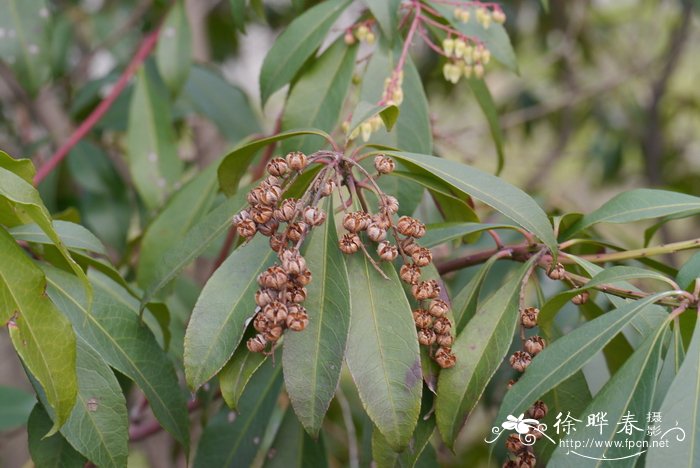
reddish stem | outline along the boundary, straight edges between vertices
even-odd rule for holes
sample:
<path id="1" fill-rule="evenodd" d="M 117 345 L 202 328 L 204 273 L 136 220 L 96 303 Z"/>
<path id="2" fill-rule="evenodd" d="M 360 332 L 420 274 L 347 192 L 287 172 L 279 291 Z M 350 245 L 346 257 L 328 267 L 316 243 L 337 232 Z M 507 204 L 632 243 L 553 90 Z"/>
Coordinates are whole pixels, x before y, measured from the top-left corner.
<path id="1" fill-rule="evenodd" d="M 157 28 L 144 38 L 136 53 L 108 95 L 92 112 L 71 135 L 68 139 L 50 158 L 46 163 L 39 167 L 34 179 L 34 184 L 37 185 L 43 181 L 61 162 L 67 156 L 70 151 L 99 121 L 110 108 L 118 97 L 123 91 L 127 84 L 138 68 L 153 50 L 158 40 L 160 28 Z"/>

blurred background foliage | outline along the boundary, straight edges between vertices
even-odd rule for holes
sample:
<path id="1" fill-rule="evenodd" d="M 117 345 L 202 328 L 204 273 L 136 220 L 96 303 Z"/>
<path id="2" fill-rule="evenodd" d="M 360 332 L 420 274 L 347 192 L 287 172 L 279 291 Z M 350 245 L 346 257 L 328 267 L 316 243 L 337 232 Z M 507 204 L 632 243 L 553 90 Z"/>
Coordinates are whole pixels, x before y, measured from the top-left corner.
<path id="1" fill-rule="evenodd" d="M 539 199 L 549 213 L 590 211 L 624 189 L 651 186 L 700 195 L 700 96 L 697 85 L 700 56 L 695 49 L 700 40 L 697 0 L 587 0 L 546 2 L 523 0 L 501 2 L 507 15 L 506 26 L 518 57 L 519 75 L 498 66 L 491 66 L 485 79 L 495 99 L 504 135 L 506 161 L 502 177 Z M 186 0 L 181 6 L 191 31 L 185 50 L 192 55 L 192 66 L 178 75 L 181 63 L 169 64 L 176 70 L 164 80 L 152 65 L 167 66 L 168 50 L 156 50 L 139 76 L 133 80 L 101 121 L 39 187 L 45 204 L 60 219 L 81 221 L 104 242 L 114 263 L 128 279 L 136 279 L 137 247 L 160 202 L 150 205 L 140 202 L 133 189 L 135 181 L 124 157 L 129 144 L 126 132 L 130 119 L 139 119 L 130 106 L 139 79 L 151 80 L 157 90 L 158 113 L 166 113 L 173 154 L 183 165 L 167 182 L 171 191 L 190 183 L 183 197 L 202 196 L 203 205 L 212 206 L 223 197 L 215 193 L 215 176 L 192 178 L 241 140 L 273 131 L 285 96 L 277 92 L 262 110 L 257 82 L 262 59 L 280 30 L 314 1 Z M 42 30 L 41 64 L 37 69 L 20 67 L 4 53 L 0 68 L 0 148 L 17 157 L 31 157 L 39 167 L 110 90 L 146 34 L 161 22 L 171 3 L 157 0 L 54 0 L 39 15 L 51 25 Z M 418 48 L 413 54 L 429 98 L 435 153 L 494 172 L 497 154 L 485 119 L 466 83 L 453 86 L 444 81 L 436 56 Z M 353 414 L 360 447 L 348 446 L 344 418 L 358 405 L 351 382 L 340 383 L 351 405 L 333 402 L 328 417 L 326 443 L 335 464 L 346 464 L 350 452 L 358 449 L 361 463 L 367 460 L 372 425 L 363 413 Z M 490 428 L 494 402 L 501 397 L 508 375 L 495 378 L 457 446 L 457 455 L 440 450 L 439 459 L 449 466 L 476 466 L 487 454 L 481 435 Z M 168 304 L 175 324 L 180 322 L 180 336 L 172 336 L 170 354 L 179 363 L 185 322 L 218 251 L 216 245 L 177 282 Z M 17 429 L 0 433 L 0 466 L 17 466 L 27 459 L 26 434 Z M 160 455 L 170 442 L 163 434 L 136 445 L 130 460 L 134 466 L 170 466 Z M 20 365 L 4 339 L 0 341 L 0 385 L 17 386 L 24 382 Z M 630 249 L 642 245 L 638 227 L 606 226 L 610 238 Z M 698 222 L 692 218 L 663 228 L 656 234 L 662 243 L 686 238 Z M 149 244 L 154 263 L 167 246 L 159 245 L 157 230 Z M 232 5 L 249 4 L 245 18 L 232 14 Z M 453 278 L 454 285 L 463 284 L 472 273 L 468 269 Z M 166 26 L 159 49 L 180 38 L 169 37 Z M 502 276 L 505 266 L 497 265 L 491 276 Z M 1 26 L 0 43 L 5 40 L 6 26 Z M 272 414 L 280 423 L 284 412 Z M 161 226 L 167 231 L 183 226 Z M 184 226 L 197 220 L 181 220 Z"/>

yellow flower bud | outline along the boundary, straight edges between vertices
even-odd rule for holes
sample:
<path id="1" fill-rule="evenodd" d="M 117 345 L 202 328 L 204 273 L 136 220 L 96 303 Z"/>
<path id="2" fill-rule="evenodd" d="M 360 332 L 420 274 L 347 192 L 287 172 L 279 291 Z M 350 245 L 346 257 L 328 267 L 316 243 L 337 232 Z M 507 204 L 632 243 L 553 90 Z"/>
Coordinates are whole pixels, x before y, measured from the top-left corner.
<path id="1" fill-rule="evenodd" d="M 451 38 L 447 38 L 442 41 L 443 50 L 444 52 L 447 57 L 451 57 L 453 54 L 455 45 L 455 41 Z"/>
<path id="2" fill-rule="evenodd" d="M 484 66 L 480 63 L 479 63 L 474 66 L 474 73 L 475 77 L 479 79 L 483 78 L 484 74 Z"/>
<path id="3" fill-rule="evenodd" d="M 494 22 L 498 24 L 504 24 L 506 20 L 506 16 L 504 12 L 500 10 L 497 10 L 493 12 L 492 17 Z"/>
<path id="4" fill-rule="evenodd" d="M 365 42 L 370 45 L 374 43 L 376 39 L 376 37 L 374 33 L 372 32 L 368 32 L 365 38 Z"/>
<path id="5" fill-rule="evenodd" d="M 454 56 L 457 58 L 462 58 L 463 56 L 467 46 L 464 40 L 460 39 L 455 40 L 455 45 Z"/>
<path id="6" fill-rule="evenodd" d="M 363 141 L 367 142 L 371 136 L 372 132 L 372 124 L 368 121 L 364 122 L 360 125 L 360 129 Z"/>
<path id="7" fill-rule="evenodd" d="M 358 40 L 363 41 L 365 40 L 369 32 L 369 30 L 366 25 L 361 25 L 356 29 L 355 34 Z"/>
<path id="8" fill-rule="evenodd" d="M 472 77 L 473 72 L 473 67 L 470 65 L 465 65 L 463 68 L 463 74 L 467 79 Z"/>
<path id="9" fill-rule="evenodd" d="M 462 11 L 458 19 L 463 23 L 467 23 L 469 21 L 470 17 L 470 12 L 467 10 L 462 10 Z"/>
<path id="10" fill-rule="evenodd" d="M 491 52 L 487 49 L 482 52 L 481 62 L 485 65 L 489 63 L 491 58 Z"/>

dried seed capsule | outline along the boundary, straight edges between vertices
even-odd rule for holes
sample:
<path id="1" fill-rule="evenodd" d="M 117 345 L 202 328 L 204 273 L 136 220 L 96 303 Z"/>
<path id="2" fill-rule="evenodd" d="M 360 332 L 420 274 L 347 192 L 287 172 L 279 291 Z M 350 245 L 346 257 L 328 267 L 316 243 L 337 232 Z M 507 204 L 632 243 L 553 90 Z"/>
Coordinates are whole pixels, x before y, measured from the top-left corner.
<path id="1" fill-rule="evenodd" d="M 450 334 L 451 330 L 451 326 L 450 320 L 446 317 L 441 317 L 434 320 L 433 328 L 437 334 L 443 335 Z"/>
<path id="2" fill-rule="evenodd" d="M 307 270 L 306 262 L 304 258 L 297 249 L 288 249 L 282 251 L 279 256 L 281 260 L 282 264 L 282 268 L 289 274 L 296 275 L 300 274 Z"/>
<path id="3" fill-rule="evenodd" d="M 422 267 L 429 265 L 432 261 L 432 254 L 430 250 L 426 248 L 419 248 L 411 254 L 412 259 L 417 266 Z"/>
<path id="4" fill-rule="evenodd" d="M 259 187 L 257 187 L 253 189 L 247 194 L 247 200 L 250 205 L 256 205 L 261 203 L 260 201 L 260 197 L 263 193 L 263 189 Z"/>
<path id="5" fill-rule="evenodd" d="M 523 451 L 517 455 L 515 461 L 517 468 L 536 468 L 537 464 L 535 455 L 529 451 Z"/>
<path id="6" fill-rule="evenodd" d="M 307 292 L 306 288 L 302 287 L 293 287 L 288 289 L 286 293 L 286 298 L 287 302 L 292 303 L 300 303 L 306 300 Z"/>
<path id="7" fill-rule="evenodd" d="M 370 224 L 367 228 L 367 235 L 371 240 L 375 242 L 379 242 L 383 241 L 386 237 L 386 230 L 382 228 L 376 224 Z"/>
<path id="8" fill-rule="evenodd" d="M 539 309 L 532 307 L 527 308 L 520 311 L 521 317 L 521 321 L 522 325 L 526 328 L 532 328 L 536 326 L 539 312 Z"/>
<path id="9" fill-rule="evenodd" d="M 538 399 L 528 410 L 528 414 L 531 418 L 539 420 L 543 419 L 548 413 L 548 408 L 546 404 L 542 401 Z"/>
<path id="10" fill-rule="evenodd" d="M 276 233 L 279 226 L 279 222 L 273 218 L 263 224 L 259 224 L 257 228 L 259 232 L 263 235 L 267 237 L 271 237 Z"/>
<path id="11" fill-rule="evenodd" d="M 262 189 L 272 186 L 280 186 L 281 184 L 281 179 L 275 176 L 271 175 L 267 177 L 260 183 L 259 187 L 264 188 Z"/>
<path id="12" fill-rule="evenodd" d="M 271 207 L 263 205 L 258 205 L 250 211 L 251 218 L 257 223 L 260 224 L 264 224 L 272 218 L 273 214 L 273 210 Z"/>
<path id="13" fill-rule="evenodd" d="M 275 327 L 271 327 L 268 331 L 263 334 L 263 336 L 268 342 L 272 342 L 273 343 L 279 340 L 279 339 L 282 335 L 284 330 L 281 326 L 273 326 Z"/>
<path id="14" fill-rule="evenodd" d="M 526 351 L 533 356 L 535 356 L 545 348 L 546 344 L 545 340 L 539 336 L 532 336 L 525 341 L 524 346 L 525 351 Z"/>
<path id="15" fill-rule="evenodd" d="M 282 302 L 274 301 L 267 305 L 263 309 L 263 313 L 266 319 L 276 324 L 284 323 L 288 314 L 287 308 Z"/>
<path id="16" fill-rule="evenodd" d="M 307 270 L 292 277 L 293 285 L 299 287 L 304 287 L 311 283 L 312 277 L 311 271 Z"/>
<path id="17" fill-rule="evenodd" d="M 395 260 L 398 255 L 398 249 L 387 241 L 384 241 L 378 244 L 377 253 L 380 259 L 384 261 L 391 261 Z"/>
<path id="18" fill-rule="evenodd" d="M 255 330 L 261 333 L 266 332 L 269 328 L 271 324 L 269 320 L 265 317 L 263 313 L 257 313 L 254 318 L 253 323 Z"/>
<path id="19" fill-rule="evenodd" d="M 381 174 L 388 174 L 394 171 L 395 167 L 395 163 L 391 158 L 384 155 L 377 155 L 374 160 L 374 165 L 376 170 Z"/>
<path id="20" fill-rule="evenodd" d="M 414 220 L 413 229 L 413 237 L 416 238 L 420 238 L 424 236 L 426 232 L 426 230 L 425 225 L 421 222 L 417 220 Z"/>
<path id="21" fill-rule="evenodd" d="M 430 315 L 426 310 L 422 309 L 417 309 L 413 311 L 413 318 L 417 328 L 422 329 L 430 328 L 432 325 L 432 319 Z"/>
<path id="22" fill-rule="evenodd" d="M 277 203 L 281 197 L 282 191 L 280 187 L 276 185 L 272 185 L 264 189 L 259 193 L 258 198 L 260 204 L 271 206 Z"/>
<path id="23" fill-rule="evenodd" d="M 571 300 L 573 304 L 577 305 L 581 305 L 584 304 L 588 301 L 589 297 L 589 292 L 585 291 L 579 294 L 575 295 Z"/>
<path id="24" fill-rule="evenodd" d="M 236 228 L 238 235 L 244 238 L 249 239 L 253 237 L 257 231 L 257 227 L 255 222 L 250 219 L 246 219 L 237 224 Z"/>
<path id="25" fill-rule="evenodd" d="M 434 358 L 435 360 L 441 368 L 449 368 L 453 367 L 456 363 L 456 356 L 452 352 L 450 348 L 444 347 L 440 347 L 436 352 Z"/>
<path id="26" fill-rule="evenodd" d="M 435 332 L 429 329 L 421 329 L 417 332 L 419 344 L 426 346 L 429 346 L 435 343 L 437 338 Z"/>
<path id="27" fill-rule="evenodd" d="M 273 251 L 278 252 L 283 248 L 286 247 L 286 242 L 284 242 L 283 238 L 283 234 L 276 234 L 272 236 L 270 236 L 270 238 L 269 243 L 270 247 Z"/>
<path id="28" fill-rule="evenodd" d="M 357 252 L 360 248 L 361 244 L 361 240 L 357 234 L 344 234 L 339 243 L 339 247 L 342 252 L 346 254 L 352 254 Z"/>
<path id="29" fill-rule="evenodd" d="M 411 264 L 403 264 L 400 270 L 400 278 L 405 282 L 409 284 L 416 284 L 420 280 L 421 272 L 420 268 L 418 266 Z"/>
<path id="30" fill-rule="evenodd" d="M 383 229 L 388 229 L 391 225 L 391 220 L 388 216 L 383 214 L 377 213 L 371 217 L 371 221 L 370 226 L 373 224 L 378 226 Z"/>
<path id="31" fill-rule="evenodd" d="M 304 214 L 304 219 L 309 225 L 314 226 L 319 226 L 324 222 L 326 218 L 326 214 L 321 210 L 315 207 L 307 207 L 304 211 L 303 216 Z"/>
<path id="32" fill-rule="evenodd" d="M 256 291 L 255 296 L 255 301 L 258 306 L 263 307 L 278 299 L 279 295 L 278 291 L 272 289 L 268 289 L 267 288 Z"/>
<path id="33" fill-rule="evenodd" d="M 283 176 L 289 172 L 289 167 L 286 161 L 282 158 L 274 158 L 268 162 L 266 168 L 268 173 L 273 176 Z"/>
<path id="34" fill-rule="evenodd" d="M 520 438 L 520 434 L 514 433 L 509 435 L 505 442 L 505 446 L 507 451 L 515 454 L 520 452 L 525 449 L 525 445 L 521 442 Z"/>
<path id="35" fill-rule="evenodd" d="M 353 212 L 348 214 L 344 217 L 343 224 L 344 228 L 351 233 L 356 233 L 366 229 L 367 225 L 364 225 L 362 213 L 360 212 Z"/>
<path id="36" fill-rule="evenodd" d="M 304 307 L 298 307 L 298 310 L 287 315 L 286 324 L 289 329 L 295 331 L 301 331 L 305 329 L 308 324 L 308 315 Z"/>
<path id="37" fill-rule="evenodd" d="M 308 225 L 303 222 L 298 222 L 296 223 L 292 223 L 287 225 L 286 233 L 287 239 L 293 242 L 298 242 L 301 238 L 308 230 Z"/>
<path id="38" fill-rule="evenodd" d="M 403 235 L 411 237 L 413 229 L 413 218 L 406 216 L 401 216 L 398 221 L 396 227 L 399 233 Z"/>
<path id="39" fill-rule="evenodd" d="M 429 308 L 429 312 L 432 316 L 437 318 L 444 317 L 447 313 L 449 309 L 448 304 L 444 301 L 440 299 L 434 299 L 430 304 Z"/>
<path id="40" fill-rule="evenodd" d="M 441 289 L 436 280 L 427 280 L 414 285 L 410 288 L 415 299 L 419 301 L 436 298 L 439 294 Z"/>
<path id="41" fill-rule="evenodd" d="M 247 348 L 252 352 L 262 352 L 265 348 L 267 344 L 267 340 L 265 338 L 262 334 L 258 334 L 247 341 Z"/>
<path id="42" fill-rule="evenodd" d="M 530 354 L 526 352 L 522 351 L 516 351 L 509 359 L 510 364 L 516 371 L 520 372 L 524 372 L 526 368 L 531 364 L 532 358 Z"/>
<path id="43" fill-rule="evenodd" d="M 286 155 L 286 161 L 290 169 L 296 171 L 300 171 L 304 169 L 308 163 L 307 158 L 305 154 L 301 152 L 292 152 Z"/>
<path id="44" fill-rule="evenodd" d="M 453 345 L 454 339 L 452 335 L 450 334 L 440 334 L 438 335 L 437 336 L 437 344 L 444 347 L 449 347 Z"/>
<path id="45" fill-rule="evenodd" d="M 560 280 L 564 278 L 566 274 L 566 272 L 562 264 L 561 263 L 557 263 L 554 267 L 550 268 L 550 269 L 547 274 L 548 274 L 549 278 L 553 279 L 554 280 Z"/>
<path id="46" fill-rule="evenodd" d="M 401 249 L 405 253 L 408 255 L 412 255 L 415 252 L 421 248 L 414 240 L 412 237 L 408 237 L 399 240 L 398 243 Z"/>
<path id="47" fill-rule="evenodd" d="M 321 186 L 320 189 L 321 196 L 325 197 L 331 195 L 333 192 L 335 188 L 335 182 L 331 179 L 324 181 Z"/>
<path id="48" fill-rule="evenodd" d="M 232 223 L 235 227 L 236 226 L 245 220 L 250 219 L 250 212 L 247 210 L 242 210 L 242 211 L 233 216 Z"/>
<path id="49" fill-rule="evenodd" d="M 262 287 L 280 290 L 284 288 L 288 281 L 288 277 L 285 271 L 279 265 L 271 266 L 258 277 L 258 282 Z"/>
<path id="50" fill-rule="evenodd" d="M 278 209 L 274 210 L 274 216 L 278 221 L 283 222 L 287 222 L 292 221 L 296 214 L 298 205 L 298 199 L 290 198 L 283 201 Z"/>
<path id="51" fill-rule="evenodd" d="M 398 200 L 394 197 L 390 195 L 386 195 L 380 199 L 380 210 L 388 215 L 392 215 L 397 213 L 399 209 L 399 204 Z"/>

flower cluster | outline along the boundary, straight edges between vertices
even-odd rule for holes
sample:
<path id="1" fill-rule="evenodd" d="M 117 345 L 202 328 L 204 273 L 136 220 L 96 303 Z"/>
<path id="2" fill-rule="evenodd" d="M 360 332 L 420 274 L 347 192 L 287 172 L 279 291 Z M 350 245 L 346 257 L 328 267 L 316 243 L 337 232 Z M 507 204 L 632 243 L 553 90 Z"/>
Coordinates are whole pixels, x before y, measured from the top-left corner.
<path id="1" fill-rule="evenodd" d="M 455 39 L 449 37 L 442 41 L 443 51 L 448 60 L 443 67 L 443 74 L 446 80 L 454 84 L 458 82 L 462 76 L 469 78 L 473 76 L 480 79 L 484 76 L 485 66 L 490 62 L 491 54 L 489 50 L 485 47 L 483 43 L 472 41 L 467 38 L 462 36 Z"/>
<path id="2" fill-rule="evenodd" d="M 476 9 L 475 16 L 477 22 L 482 25 L 485 29 L 489 28 L 492 22 L 499 24 L 505 23 L 506 19 L 505 13 L 495 4 L 492 11 L 483 6 Z M 459 7 L 454 8 L 454 17 L 463 23 L 469 22 L 471 15 L 469 10 Z"/>

